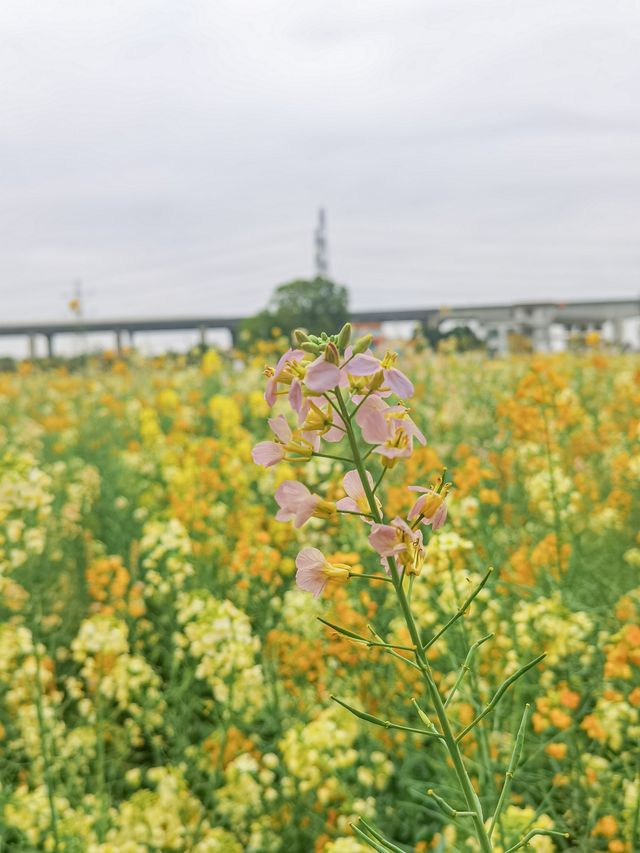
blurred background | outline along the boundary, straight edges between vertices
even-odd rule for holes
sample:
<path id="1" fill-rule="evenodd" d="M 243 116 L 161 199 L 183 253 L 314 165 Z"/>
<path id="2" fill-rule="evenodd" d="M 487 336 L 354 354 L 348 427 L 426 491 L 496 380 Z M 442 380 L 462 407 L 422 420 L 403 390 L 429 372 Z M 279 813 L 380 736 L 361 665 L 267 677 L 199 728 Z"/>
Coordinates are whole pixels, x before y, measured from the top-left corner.
<path id="1" fill-rule="evenodd" d="M 503 0 L 362 2 L 231 1 L 64 3 L 5 0 L 0 11 L 0 225 L 0 300 L 3 324 L 184 317 L 240 317 L 259 313 L 278 284 L 323 276 L 348 287 L 352 311 L 627 299 L 622 312 L 576 313 L 568 323 L 583 328 L 609 320 L 604 333 L 624 345 L 637 347 L 640 258 L 640 192 L 638 6 L 625 0 L 510 3 Z M 200 339 L 194 330 L 137 334 L 136 345 L 143 352 L 187 348 Z M 84 338 L 55 336 L 57 353 L 114 346 L 113 331 Z M 0 352 L 24 357 L 29 342 L 23 334 L 0 337 Z M 564 335 L 553 330 L 536 343 L 560 348 Z M 548 327 L 555 314 L 513 321 Z M 211 342 L 229 343 L 229 330 L 209 332 Z M 40 334 L 33 345 L 44 356 L 47 340 Z"/>

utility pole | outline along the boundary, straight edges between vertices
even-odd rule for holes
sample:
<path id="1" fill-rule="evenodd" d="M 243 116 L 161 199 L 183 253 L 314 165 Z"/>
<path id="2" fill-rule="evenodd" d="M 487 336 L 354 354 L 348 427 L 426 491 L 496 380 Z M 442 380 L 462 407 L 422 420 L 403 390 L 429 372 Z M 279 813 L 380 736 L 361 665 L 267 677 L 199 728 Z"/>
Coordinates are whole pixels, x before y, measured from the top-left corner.
<path id="1" fill-rule="evenodd" d="M 319 208 L 317 224 L 314 234 L 314 242 L 315 252 L 314 257 L 316 278 L 327 279 L 329 274 L 328 255 L 328 239 L 326 231 L 326 217 L 324 208 Z"/>
<path id="2" fill-rule="evenodd" d="M 71 299 L 67 305 L 76 318 L 77 322 L 77 333 L 80 346 L 80 350 L 83 355 L 86 355 L 87 343 L 85 334 L 83 332 L 84 308 L 84 299 L 83 284 L 81 278 L 74 281 L 73 290 L 73 294 Z"/>

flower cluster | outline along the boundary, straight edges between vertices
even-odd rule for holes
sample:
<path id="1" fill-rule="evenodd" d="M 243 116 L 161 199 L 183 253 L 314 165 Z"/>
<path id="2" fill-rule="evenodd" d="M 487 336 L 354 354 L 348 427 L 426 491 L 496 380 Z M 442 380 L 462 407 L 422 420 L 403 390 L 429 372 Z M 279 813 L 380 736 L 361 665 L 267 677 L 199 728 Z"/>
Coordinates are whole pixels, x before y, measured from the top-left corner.
<path id="1" fill-rule="evenodd" d="M 406 375 L 395 366 L 397 354 L 389 352 L 379 360 L 369 348 L 371 337 L 366 336 L 350 346 L 351 329 L 348 323 L 338 335 L 310 336 L 300 330 L 294 333 L 300 349 L 289 349 L 279 360 L 275 368 L 266 368 L 265 402 L 273 407 L 280 397 L 286 398 L 294 423 L 290 424 L 282 412 L 268 421 L 275 439 L 258 443 L 253 450 L 253 460 L 267 468 L 281 462 L 305 462 L 316 456 L 356 462 L 355 457 L 341 457 L 325 452 L 323 443 L 348 445 L 353 455 L 361 445 L 365 450 L 358 456 L 361 466 L 345 473 L 342 484 L 344 496 L 333 502 L 313 492 L 299 480 L 283 480 L 274 495 L 280 509 L 276 520 L 293 522 L 299 528 L 312 518 L 335 520 L 338 514 L 353 514 L 371 526 L 369 543 L 379 555 L 386 574 L 419 575 L 424 562 L 423 524 L 439 530 L 447 517 L 446 499 L 450 486 L 441 479 L 432 487 L 412 486 L 420 494 L 405 519 L 397 517 L 384 524 L 381 503 L 375 494 L 382 478 L 401 458 L 410 458 L 415 441 L 425 446 L 426 439 L 411 417 L 404 401 L 413 395 L 414 387 Z M 354 574 L 347 565 L 330 561 L 317 547 L 306 547 L 297 555 L 297 585 L 318 597 L 329 587 L 344 583 Z M 362 463 L 368 457 L 381 459 L 381 471 L 377 483 Z M 399 398 L 394 404 L 389 397 Z"/>

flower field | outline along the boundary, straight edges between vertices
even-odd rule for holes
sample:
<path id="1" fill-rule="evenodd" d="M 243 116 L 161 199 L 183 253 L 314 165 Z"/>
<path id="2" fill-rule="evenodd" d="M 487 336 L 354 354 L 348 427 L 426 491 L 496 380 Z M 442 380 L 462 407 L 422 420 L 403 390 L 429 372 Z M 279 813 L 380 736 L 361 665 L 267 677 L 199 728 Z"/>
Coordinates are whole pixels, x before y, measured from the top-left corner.
<path id="1" fill-rule="evenodd" d="M 299 464 L 287 458 L 266 469 L 253 463 L 252 448 L 269 440 L 268 416 L 287 411 L 279 399 L 271 413 L 264 397 L 264 363 L 275 364 L 287 342 L 241 360 L 212 351 L 179 359 L 97 358 L 79 373 L 30 366 L 0 376 L 0 851 L 260 853 L 363 853 L 371 849 L 351 829 L 360 816 L 378 826 L 400 851 L 478 851 L 464 821 L 427 792 L 454 793 L 451 768 L 438 742 L 416 735 L 423 685 L 401 652 L 352 640 L 317 619 L 368 636 L 368 624 L 402 650 L 410 641 L 387 584 L 354 577 L 380 571 L 380 557 L 368 544 L 370 529 L 355 515 L 310 517 L 302 527 L 275 519 L 277 487 L 298 477 Z M 534 837 L 531 850 L 640 851 L 640 358 L 593 349 L 581 353 L 489 359 L 479 354 L 434 353 L 405 345 L 401 366 L 415 387 L 410 416 L 428 440 L 385 470 L 384 489 L 390 516 L 407 516 L 417 498 L 406 486 L 435 484 L 446 467 L 448 515 L 424 530 L 424 565 L 411 578 L 411 605 L 421 632 L 434 636 L 488 572 L 495 572 L 439 643 L 428 648 L 429 663 L 452 718 L 463 731 L 518 669 L 544 652 L 547 656 L 506 690 L 492 715 L 475 727 L 464 743 L 473 785 L 495 807 L 525 704 L 531 705 L 521 755 L 494 842 L 496 851 L 509 851 L 534 825 L 569 835 Z M 304 463 L 305 484 L 329 504 L 345 500 L 345 461 L 316 454 Z M 320 550 L 349 582 L 329 583 L 317 599 L 296 585 L 296 558 L 302 547 Z M 385 721 L 400 720 L 404 726 L 368 725 L 331 697 Z M 294 520 L 298 506 L 279 507 Z"/>

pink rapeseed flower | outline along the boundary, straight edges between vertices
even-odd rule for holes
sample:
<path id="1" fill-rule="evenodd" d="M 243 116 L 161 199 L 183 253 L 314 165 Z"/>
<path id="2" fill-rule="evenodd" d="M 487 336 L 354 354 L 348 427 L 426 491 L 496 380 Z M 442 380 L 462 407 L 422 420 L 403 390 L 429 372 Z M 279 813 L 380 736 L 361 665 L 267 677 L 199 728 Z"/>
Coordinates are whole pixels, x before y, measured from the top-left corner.
<path id="1" fill-rule="evenodd" d="M 275 437 L 276 441 L 264 441 L 257 444 L 252 450 L 252 457 L 254 462 L 267 468 L 276 464 L 286 458 L 288 452 L 295 460 L 301 460 L 310 458 L 314 450 L 314 444 L 298 431 L 294 434 L 284 416 L 280 414 L 275 418 L 268 419 L 268 423 Z"/>
<path id="2" fill-rule="evenodd" d="M 304 351 L 299 350 L 290 349 L 282 355 L 274 369 L 269 367 L 265 367 L 265 374 L 267 377 L 267 383 L 264 396 L 265 400 L 269 406 L 273 406 L 277 398 L 279 384 L 292 385 L 300 380 L 304 375 L 305 369 L 301 362 L 307 355 Z M 292 388 L 290 393 L 293 393 Z"/>
<path id="3" fill-rule="evenodd" d="M 370 506 L 361 480 L 357 470 L 353 470 L 346 473 L 343 479 L 343 485 L 347 496 L 337 501 L 336 506 L 338 510 L 357 513 L 371 514 Z M 374 485 L 372 475 L 368 472 L 366 472 L 369 485 L 373 489 Z M 375 498 L 379 511 L 381 509 L 381 505 L 378 499 Z M 364 519 L 368 523 L 372 523 L 370 520 Z"/>
<path id="4" fill-rule="evenodd" d="M 414 390 L 413 385 L 403 372 L 393 366 L 398 358 L 396 353 L 388 351 L 382 360 L 375 357 L 369 350 L 368 352 L 354 356 L 347 366 L 348 373 L 354 376 L 367 376 L 374 375 L 382 371 L 383 381 L 380 391 L 390 390 L 402 399 L 412 396 Z"/>
<path id="5" fill-rule="evenodd" d="M 415 423 L 410 417 L 407 410 L 404 406 L 388 406 L 383 400 L 376 396 L 370 396 L 362 403 L 356 415 L 356 421 L 361 429 L 364 440 L 368 443 L 377 445 L 374 451 L 391 461 L 383 463 L 392 468 L 397 458 L 411 456 L 414 438 L 421 444 L 426 444 L 426 439 Z"/>
<path id="6" fill-rule="evenodd" d="M 419 575 L 424 561 L 424 549 L 422 531 L 413 529 L 402 519 L 397 517 L 389 524 L 374 524 L 368 539 L 372 546 L 381 556 L 381 562 L 386 572 L 390 574 L 388 566 L 386 562 L 387 558 L 395 558 L 406 573 Z"/>
<path id="7" fill-rule="evenodd" d="M 432 488 L 427 488 L 416 486 L 409 487 L 410 490 L 421 493 L 415 502 L 408 515 L 410 520 L 420 517 L 423 524 L 430 525 L 434 531 L 442 527 L 447 517 L 447 509 L 446 498 L 450 487 L 446 484 L 440 493 Z"/>
<path id="8" fill-rule="evenodd" d="M 323 394 L 339 385 L 341 379 L 341 375 L 339 366 L 328 360 L 325 352 L 307 366 L 305 374 L 305 384 L 308 389 L 319 394 Z"/>
<path id="9" fill-rule="evenodd" d="M 294 521 L 294 527 L 299 528 L 311 517 L 328 518 L 336 515 L 336 504 L 325 500 L 318 495 L 311 493 L 305 485 L 296 481 L 284 480 L 275 492 L 275 499 L 280 508 L 276 516 L 277 521 Z"/>
<path id="10" fill-rule="evenodd" d="M 318 598 L 322 594 L 328 582 L 337 583 L 344 583 L 349 579 L 350 571 L 348 565 L 337 563 L 332 565 L 318 549 L 311 547 L 306 547 L 299 552 L 296 561 L 296 583 L 300 588 L 313 594 L 314 598 Z"/>

